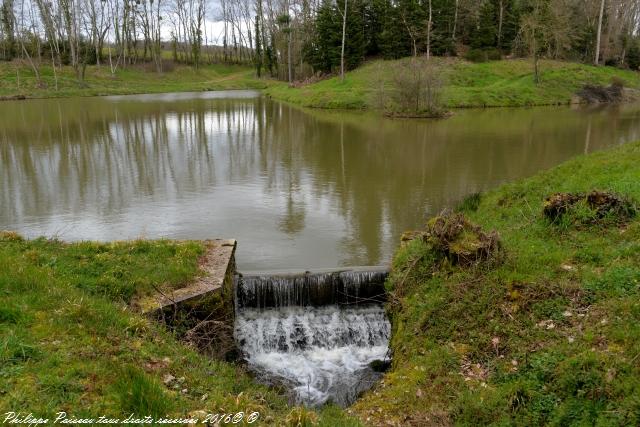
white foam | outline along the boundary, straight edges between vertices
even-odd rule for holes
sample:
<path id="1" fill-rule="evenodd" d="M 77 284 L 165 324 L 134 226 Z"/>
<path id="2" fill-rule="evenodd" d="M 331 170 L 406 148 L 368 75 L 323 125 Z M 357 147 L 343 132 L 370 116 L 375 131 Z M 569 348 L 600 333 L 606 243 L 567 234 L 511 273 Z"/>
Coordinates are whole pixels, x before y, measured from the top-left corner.
<path id="1" fill-rule="evenodd" d="M 290 386 L 295 402 L 313 406 L 320 405 L 330 400 L 343 405 L 351 402 L 376 376 L 368 366 L 372 361 L 385 359 L 388 349 L 390 325 L 381 306 L 364 306 L 283 307 L 279 309 L 245 309 L 239 312 L 236 319 L 236 338 L 241 349 L 245 353 L 249 366 L 265 379 L 275 380 Z"/>

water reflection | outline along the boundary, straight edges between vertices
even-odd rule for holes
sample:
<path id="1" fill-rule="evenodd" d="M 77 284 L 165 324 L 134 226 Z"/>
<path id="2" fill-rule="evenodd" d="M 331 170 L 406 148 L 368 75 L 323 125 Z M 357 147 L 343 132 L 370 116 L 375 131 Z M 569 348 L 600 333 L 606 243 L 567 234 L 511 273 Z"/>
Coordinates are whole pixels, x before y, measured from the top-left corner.
<path id="1" fill-rule="evenodd" d="M 15 229 L 28 236 L 57 235 L 62 238 L 110 240 L 140 237 L 198 238 L 233 237 L 240 239 L 238 264 L 245 269 L 314 268 L 381 263 L 389 258 L 401 232 L 419 226 L 425 218 L 472 192 L 486 190 L 502 182 L 527 176 L 578 154 L 640 138 L 640 106 L 572 110 L 559 108 L 468 110 L 443 121 L 385 120 L 371 114 L 304 111 L 245 92 L 239 92 L 4 102 L 0 106 L 0 228 Z"/>

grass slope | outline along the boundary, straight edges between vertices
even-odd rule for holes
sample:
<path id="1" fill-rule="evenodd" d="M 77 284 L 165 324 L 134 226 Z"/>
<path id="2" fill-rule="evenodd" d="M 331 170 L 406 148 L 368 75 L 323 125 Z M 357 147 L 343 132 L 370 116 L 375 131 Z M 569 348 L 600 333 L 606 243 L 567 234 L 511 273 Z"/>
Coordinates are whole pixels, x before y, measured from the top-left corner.
<path id="1" fill-rule="evenodd" d="M 149 66 L 136 66 L 118 70 L 114 77 L 110 74 L 108 66 L 88 66 L 84 85 L 79 85 L 71 66 L 58 71 L 58 90 L 55 89 L 53 70 L 45 65 L 41 70 L 44 87 L 38 87 L 32 70 L 24 64 L 12 63 L 0 63 L 0 97 L 25 96 L 31 98 L 84 96 L 235 89 L 263 89 L 270 97 L 308 107 L 322 108 L 367 109 L 373 107 L 376 89 L 391 81 L 394 61 L 375 60 L 347 74 L 344 82 L 335 77 L 299 88 L 289 87 L 287 83 L 266 79 L 256 79 L 253 69 L 243 66 L 214 64 L 202 66 L 197 70 L 189 66 L 177 65 L 173 70 L 159 74 L 149 70 Z M 557 61 L 541 61 L 542 81 L 538 86 L 533 83 L 531 63 L 526 60 L 505 60 L 477 64 L 453 58 L 433 58 L 433 63 L 439 68 L 445 84 L 443 99 L 447 108 L 468 107 L 516 106 L 568 104 L 574 93 L 586 83 L 609 84 L 613 76 L 622 78 L 630 87 L 640 88 L 640 74 L 611 67 L 598 67 L 582 64 Z"/>
<path id="2" fill-rule="evenodd" d="M 197 274 L 197 258 L 203 251 L 202 244 L 193 242 L 146 241 L 114 243 L 66 243 L 42 239 L 26 241 L 13 233 L 1 232 L 0 237 L 0 398 L 0 414 L 10 411 L 53 419 L 58 411 L 66 411 L 69 416 L 91 418 L 103 415 L 123 419 L 133 412 L 138 416 L 184 416 L 198 410 L 213 413 L 246 412 L 258 411 L 261 415 L 256 425 L 287 425 L 304 416 L 317 417 L 320 426 L 358 425 L 357 421 L 347 419 L 341 410 L 328 406 L 318 415 L 287 406 L 286 401 L 274 392 L 255 384 L 240 366 L 209 359 L 184 346 L 159 325 L 131 310 L 129 302 L 159 286 L 178 287 Z M 166 386 L 163 379 L 168 373 L 177 379 Z"/>
<path id="3" fill-rule="evenodd" d="M 555 192 L 585 192 L 593 189 L 612 190 L 640 201 L 640 142 L 575 159 L 532 178 L 510 184 L 463 204 L 466 216 L 486 230 L 498 230 L 507 256 L 503 264 L 493 268 L 475 269 L 447 266 L 434 270 L 428 245 L 417 239 L 397 252 L 388 286 L 399 296 L 399 305 L 392 307 L 394 365 L 384 382 L 351 409 L 374 426 L 391 422 L 402 426 L 455 425 L 600 425 L 640 425 L 640 218 L 621 226 L 560 226 L 551 224 L 542 216 L 543 198 Z"/>
<path id="4" fill-rule="evenodd" d="M 640 74 L 611 67 L 598 67 L 582 64 L 557 61 L 541 61 L 541 84 L 535 85 L 533 81 L 531 62 L 526 60 L 506 60 L 483 63 L 471 63 L 463 60 L 442 58 L 433 58 L 434 65 L 439 68 L 444 81 L 443 102 L 448 108 L 469 107 L 520 106 L 567 104 L 571 101 L 572 95 L 586 83 L 608 85 L 614 76 L 620 77 L 631 87 L 636 88 L 640 87 Z M 376 88 L 389 82 L 395 61 L 386 61 L 377 60 L 368 63 L 346 74 L 344 83 L 338 76 L 299 88 L 294 88 L 282 83 L 274 84 L 266 89 L 266 93 L 275 98 L 307 107 L 328 108 L 361 109 L 369 108 L 373 104 Z"/>
<path id="5" fill-rule="evenodd" d="M 44 65 L 41 70 L 42 79 L 46 84 L 42 87 L 37 86 L 34 73 L 29 67 L 15 63 L 0 62 L 0 97 L 10 97 L 18 95 L 35 98 L 85 96 L 194 91 L 236 89 L 260 89 L 266 86 L 266 82 L 255 79 L 253 70 L 247 67 L 230 65 L 205 65 L 196 70 L 194 67 L 178 65 L 171 71 L 159 74 L 152 71 L 146 71 L 144 67 L 132 67 L 117 70 L 116 74 L 112 77 L 107 64 L 101 67 L 89 66 L 86 72 L 85 85 L 79 84 L 71 67 L 65 67 L 58 71 L 58 90 L 55 89 L 55 82 L 52 68 Z"/>

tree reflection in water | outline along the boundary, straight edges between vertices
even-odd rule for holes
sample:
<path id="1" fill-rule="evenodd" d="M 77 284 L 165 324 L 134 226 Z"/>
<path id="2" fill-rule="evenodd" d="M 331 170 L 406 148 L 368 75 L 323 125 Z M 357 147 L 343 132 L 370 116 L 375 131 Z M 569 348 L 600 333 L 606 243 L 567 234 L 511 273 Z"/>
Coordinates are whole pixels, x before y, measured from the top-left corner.
<path id="1" fill-rule="evenodd" d="M 426 218 L 468 195 L 536 172 L 579 154 L 640 138 L 640 107 L 634 105 L 586 110 L 563 108 L 464 110 L 447 120 L 390 120 L 368 113 L 308 111 L 272 101 L 247 92 L 229 92 L 225 96 L 204 94 L 24 101 L 0 104 L 0 228 L 15 229 L 29 236 L 58 234 L 60 238 L 109 240 L 141 237 L 197 238 L 232 237 L 239 239 L 238 264 L 244 269 L 319 268 L 343 265 L 372 265 L 387 261 L 403 230 L 420 227 Z"/>

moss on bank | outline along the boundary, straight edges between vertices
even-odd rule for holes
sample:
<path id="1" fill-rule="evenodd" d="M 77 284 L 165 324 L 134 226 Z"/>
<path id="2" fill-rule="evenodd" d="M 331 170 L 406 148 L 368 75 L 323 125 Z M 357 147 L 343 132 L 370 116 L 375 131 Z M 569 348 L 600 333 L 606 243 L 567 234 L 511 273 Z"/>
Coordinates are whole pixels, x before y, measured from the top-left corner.
<path id="1" fill-rule="evenodd" d="M 541 84 L 535 85 L 533 79 L 531 62 L 527 60 L 508 60 L 474 63 L 452 58 L 433 58 L 432 60 L 444 81 L 443 102 L 447 108 L 472 107 L 521 106 L 568 104 L 576 92 L 586 84 L 608 85 L 615 76 L 622 79 L 628 87 L 636 88 L 640 87 L 640 73 L 623 70 L 611 67 L 597 67 L 583 64 L 559 61 L 541 61 Z M 376 92 L 382 85 L 388 85 L 396 61 L 375 60 L 346 74 L 344 83 L 337 76 L 298 88 L 293 88 L 284 83 L 273 84 L 264 91 L 274 98 L 307 107 L 323 108 L 366 109 L 375 104 Z"/>
<path id="2" fill-rule="evenodd" d="M 103 415 L 123 419 L 133 413 L 139 415 L 183 417 L 198 411 L 211 413 L 260 412 L 260 420 L 252 425 L 283 425 L 299 416 L 299 411 L 288 406 L 285 399 L 274 391 L 256 384 L 240 366 L 207 358 L 181 343 L 157 323 L 136 313 L 128 303 L 158 287 L 178 287 L 198 274 L 197 261 L 204 247 L 198 242 L 143 241 L 110 243 L 65 243 L 47 239 L 24 240 L 14 233 L 1 232 L 0 237 L 0 404 L 0 414 L 10 411 L 53 419 L 59 410 L 75 417 L 91 418 Z M 327 407 L 316 416 L 320 426 L 359 425 L 337 408 Z"/>
<path id="3" fill-rule="evenodd" d="M 505 257 L 500 265 L 467 267 L 443 264 L 434 270 L 432 248 L 422 239 L 415 239 L 397 252 L 388 286 L 398 300 L 390 309 L 393 321 L 393 368 L 381 384 L 350 410 L 373 425 L 471 425 L 640 425 L 640 220 L 637 215 L 623 221 L 589 222 L 567 221 L 559 225 L 544 217 L 545 198 L 555 193 L 588 193 L 593 189 L 606 190 L 640 202 L 640 142 L 578 158 L 529 179 L 513 183 L 461 203 L 461 209 L 471 221 L 486 230 L 496 230 L 500 235 Z"/>

